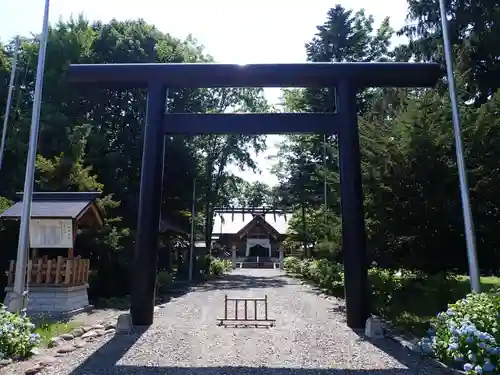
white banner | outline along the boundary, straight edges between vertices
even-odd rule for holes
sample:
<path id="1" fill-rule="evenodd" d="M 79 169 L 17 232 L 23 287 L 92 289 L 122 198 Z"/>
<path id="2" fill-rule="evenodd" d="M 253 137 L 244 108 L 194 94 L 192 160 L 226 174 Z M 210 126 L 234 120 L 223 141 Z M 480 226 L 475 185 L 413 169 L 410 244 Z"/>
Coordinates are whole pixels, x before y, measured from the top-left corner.
<path id="1" fill-rule="evenodd" d="M 30 248 L 73 248 L 73 224 L 71 219 L 31 219 L 29 231 L 30 237 Z"/>
<path id="2" fill-rule="evenodd" d="M 248 257 L 250 253 L 250 248 L 254 246 L 259 245 L 263 247 L 268 248 L 269 256 L 271 256 L 271 246 L 269 238 L 247 238 L 246 249 L 246 256 Z"/>

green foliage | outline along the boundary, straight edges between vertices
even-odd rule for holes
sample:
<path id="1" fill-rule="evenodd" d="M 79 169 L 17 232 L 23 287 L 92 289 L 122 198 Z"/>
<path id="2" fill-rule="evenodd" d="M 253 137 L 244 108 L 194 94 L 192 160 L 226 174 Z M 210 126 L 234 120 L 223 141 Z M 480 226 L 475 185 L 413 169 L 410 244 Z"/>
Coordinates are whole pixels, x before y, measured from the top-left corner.
<path id="1" fill-rule="evenodd" d="M 451 123 L 451 105 L 445 82 L 439 82 L 436 90 L 408 89 L 367 89 L 358 94 L 358 119 L 362 157 L 362 173 L 365 219 L 368 243 L 369 261 L 376 261 L 381 267 L 396 270 L 403 268 L 417 274 L 464 273 L 468 271 L 454 141 Z M 492 3 L 481 1 L 477 5 L 448 3 L 455 45 L 458 95 L 473 213 L 478 245 L 479 264 L 483 273 L 496 275 L 500 261 L 498 247 L 500 243 L 495 229 L 500 218 L 500 194 L 492 176 L 498 175 L 499 148 L 495 146 L 500 138 L 500 125 L 498 117 L 500 98 L 494 78 L 498 73 L 498 61 L 485 41 L 499 36 L 498 30 L 484 29 L 484 25 L 497 23 L 500 14 Z M 275 169 L 280 181 L 278 189 L 280 201 L 293 206 L 295 211 L 289 227 L 288 247 L 293 249 L 303 248 L 306 243 L 313 249 L 305 256 L 326 257 L 334 261 L 342 261 L 338 143 L 336 136 L 310 135 L 291 135 L 281 145 L 278 153 L 279 161 Z M 387 19 L 376 28 L 372 18 L 362 12 L 351 11 L 338 6 L 332 8 L 307 47 L 309 61 L 407 61 L 411 58 L 424 61 L 435 60 L 443 63 L 439 22 L 438 1 L 410 0 L 409 18 L 415 22 L 400 31 L 414 38 L 407 45 L 391 46 L 390 41 L 393 32 Z M 294 112 L 332 112 L 332 92 L 296 89 L 284 91 L 285 109 Z M 477 23 L 481 38 L 470 25 Z"/>
<path id="2" fill-rule="evenodd" d="M 238 194 L 235 204 L 241 207 L 252 207 L 273 206 L 275 202 L 273 200 L 273 193 L 271 187 L 264 183 L 258 181 L 251 183 L 243 180 L 239 183 L 238 190 Z"/>
<path id="3" fill-rule="evenodd" d="M 447 17 L 450 25 L 449 36 L 454 47 L 457 62 L 454 67 L 458 73 L 463 76 L 465 89 L 461 94 L 462 100 L 467 101 L 472 100 L 475 105 L 480 105 L 488 101 L 492 93 L 498 90 L 498 62 L 497 57 L 500 52 L 498 45 L 499 30 L 489 25 L 496 25 L 500 17 L 497 3 L 485 0 L 477 1 L 454 1 L 446 2 Z M 408 54 L 418 60 L 432 60 L 444 64 L 444 56 L 442 44 L 442 29 L 440 23 L 439 0 L 408 0 L 408 23 L 398 32 L 411 38 L 411 42 L 406 47 Z"/>
<path id="4" fill-rule="evenodd" d="M 8 208 L 12 206 L 12 201 L 4 197 L 1 197 L 0 195 L 0 214 Z"/>
<path id="5" fill-rule="evenodd" d="M 285 271 L 293 273 L 299 273 L 300 271 L 300 261 L 298 258 L 291 256 L 287 256 L 289 257 L 285 257 L 284 261 L 284 265 Z"/>
<path id="6" fill-rule="evenodd" d="M 469 288 L 468 279 L 443 273 L 431 276 L 427 276 L 403 270 L 396 271 L 374 267 L 370 268 L 368 278 L 371 294 L 372 311 L 393 323 L 396 328 L 421 336 L 426 332 L 437 313 L 445 308 L 450 303 L 467 294 Z M 285 270 L 292 275 L 305 279 L 320 287 L 330 294 L 343 298 L 344 294 L 344 275 L 342 265 L 325 259 L 307 259 L 301 260 L 294 257 L 286 257 L 284 262 Z M 481 280 L 485 289 L 500 282 L 499 278 Z M 476 319 L 498 319 L 494 313 L 488 317 L 482 315 Z M 476 301 L 474 296 L 470 301 Z M 480 309 L 480 305 L 476 305 L 477 309 Z"/>
<path id="7" fill-rule="evenodd" d="M 447 310 L 438 314 L 429 337 L 422 340 L 420 344 L 424 351 L 432 354 L 444 362 L 465 371 L 470 374 L 497 374 L 500 363 L 500 351 L 498 344 L 500 337 L 500 296 L 496 290 L 489 293 L 471 294 L 453 304 L 449 305 Z"/>
<path id="8" fill-rule="evenodd" d="M 65 333 L 69 333 L 75 329 L 78 328 L 78 324 L 75 322 L 55 322 L 51 320 L 37 322 L 37 327 L 35 331 L 40 337 L 40 344 L 44 345 L 48 345 L 48 344 L 52 338 L 59 336 Z"/>
<path id="9" fill-rule="evenodd" d="M 403 290 L 403 278 L 397 277 L 393 271 L 376 268 L 370 268 L 368 275 L 368 279 L 371 286 L 372 298 L 372 302 L 374 306 L 374 310 L 380 313 L 384 316 L 388 316 L 390 312 L 395 296 Z"/>
<path id="10" fill-rule="evenodd" d="M 161 294 L 165 294 L 169 289 L 171 286 L 173 281 L 173 277 L 172 274 L 165 270 L 159 270 L 161 271 L 157 272 L 156 287 L 157 292 Z"/>
<path id="11" fill-rule="evenodd" d="M 308 259 L 300 260 L 294 257 L 286 257 L 284 261 L 284 266 L 286 271 L 300 276 L 312 281 L 321 287 L 327 289 L 334 294 L 338 294 L 342 291 L 344 282 L 343 267 L 341 264 L 331 262 L 326 259 Z"/>
<path id="12" fill-rule="evenodd" d="M 76 240 L 75 252 L 91 260 L 92 274 L 89 292 L 91 299 L 125 296 L 130 293 L 130 277 L 138 210 L 138 201 L 143 140 L 144 115 L 147 93 L 139 89 L 122 90 L 114 89 L 79 92 L 67 80 L 66 71 L 70 63 L 160 63 L 205 62 L 213 60 L 193 37 L 180 40 L 158 30 L 143 20 L 91 22 L 80 16 L 53 24 L 49 33 L 39 136 L 35 189 L 41 191 L 102 191 L 102 196 L 97 203 L 105 215 L 104 228 L 79 230 Z M 233 164 L 243 169 L 257 169 L 252 152 L 265 150 L 265 136 L 248 136 L 235 134 L 191 137 L 178 136 L 165 138 L 164 178 L 166 187 L 162 193 L 161 212 L 170 223 L 188 233 L 192 198 L 191 186 L 195 177 L 197 182 L 196 206 L 199 232 L 204 232 L 210 240 L 214 207 L 227 205 L 236 195 L 234 187 L 238 179 L 228 169 Z M 25 164 L 39 44 L 35 37 L 23 38 L 18 61 L 18 84 L 15 89 L 15 101 L 9 125 L 5 155 L 0 182 L 0 196 L 14 201 L 16 192 L 22 190 L 24 179 L 24 168 L 18 168 Z M 201 89 L 169 90 L 168 110 L 173 112 L 266 112 L 269 108 L 261 89 Z M 5 104 L 10 71 L 9 59 L 12 53 L 12 43 L 0 46 L 0 82 L 0 104 Z M 174 249 L 184 247 L 188 236 L 184 234 L 166 234 L 160 240 Z M 1 235 L 6 247 L 15 249 L 15 243 L 3 230 Z M 4 202 L 0 202 L 0 211 L 4 208 Z"/>
<path id="13" fill-rule="evenodd" d="M 211 276 L 220 276 L 227 273 L 232 269 L 232 265 L 231 261 L 224 259 L 219 259 L 211 256 L 207 256 L 206 259 L 207 270 L 207 274 Z"/>
<path id="14" fill-rule="evenodd" d="M 19 316 L 18 314 L 10 313 L 4 305 L 0 305 L 0 359 L 9 358 L 16 356 L 22 357 L 26 357 L 30 355 L 33 348 L 35 348 L 40 342 L 40 336 L 35 331 L 35 326 L 28 318 Z"/>
<path id="15" fill-rule="evenodd" d="M 322 206 L 317 209 L 305 209 L 305 220 L 303 220 L 302 213 L 300 209 L 294 212 L 289 222 L 287 233 L 287 237 L 284 242 L 285 248 L 300 248 L 305 239 L 309 246 L 313 247 L 314 256 L 321 258 L 326 257 L 337 261 L 341 247 L 341 237 L 339 217 L 335 215 L 330 211 L 325 212 Z"/>

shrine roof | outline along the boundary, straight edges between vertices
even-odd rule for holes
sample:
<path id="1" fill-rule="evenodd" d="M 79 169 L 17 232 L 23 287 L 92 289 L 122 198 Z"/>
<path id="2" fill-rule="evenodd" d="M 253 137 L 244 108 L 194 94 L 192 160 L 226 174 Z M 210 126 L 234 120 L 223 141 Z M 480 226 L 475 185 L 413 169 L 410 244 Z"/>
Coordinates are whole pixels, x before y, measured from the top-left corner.
<path id="1" fill-rule="evenodd" d="M 90 206 L 97 208 L 94 204 L 95 200 L 102 194 L 98 192 L 34 192 L 31 207 L 31 217 L 44 218 L 66 218 L 77 219 L 85 213 Z M 12 218 L 10 219 L 20 218 L 22 214 L 22 207 L 23 201 L 21 200 L 0 214 L 0 218 Z M 102 222 L 102 214 L 100 210 L 96 208 L 95 212 L 98 217 Z M 16 193 L 22 199 L 23 193 Z"/>
<path id="2" fill-rule="evenodd" d="M 244 217 L 241 213 L 235 213 L 233 218 L 233 213 L 223 213 L 221 214 L 216 214 L 214 218 L 213 233 L 214 235 L 223 234 L 236 234 L 248 224 L 251 222 L 254 216 L 250 213 L 245 213 Z M 265 221 L 275 229 L 279 234 L 285 234 L 288 228 L 289 222 L 293 214 L 286 214 L 286 221 L 285 219 L 285 215 L 281 214 L 280 215 L 276 214 L 276 220 L 274 217 L 273 213 L 266 213 L 259 216 L 264 217 Z"/>

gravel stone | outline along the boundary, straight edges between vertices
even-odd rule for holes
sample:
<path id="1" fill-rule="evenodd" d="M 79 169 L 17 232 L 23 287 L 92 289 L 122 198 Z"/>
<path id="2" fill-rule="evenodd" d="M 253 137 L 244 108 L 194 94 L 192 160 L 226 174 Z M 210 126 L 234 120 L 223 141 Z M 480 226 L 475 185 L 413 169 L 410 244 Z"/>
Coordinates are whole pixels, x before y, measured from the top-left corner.
<path id="1" fill-rule="evenodd" d="M 280 270 L 264 269 L 238 269 L 221 280 L 211 281 L 178 298 L 155 313 L 155 320 L 152 326 L 142 331 L 136 328 L 131 333 L 123 335 L 105 335 L 64 357 L 57 358 L 57 362 L 41 371 L 43 375 L 158 375 L 162 374 L 179 375 L 253 375 L 325 375 L 435 375 L 442 374 L 442 370 L 389 339 L 370 341 L 346 326 L 341 300 L 320 298 L 313 290 L 287 277 Z M 276 326 L 269 328 L 239 328 L 218 326 L 216 320 L 224 314 L 224 294 L 230 297 L 268 297 L 270 318 L 276 319 Z M 250 314 L 253 315 L 253 303 L 249 303 Z M 231 305 L 230 313 L 235 311 Z"/>
<path id="2" fill-rule="evenodd" d="M 69 333 L 63 333 L 65 334 L 61 334 L 59 337 L 64 340 L 67 341 L 73 340 L 75 337 L 75 336 Z"/>
<path id="3" fill-rule="evenodd" d="M 82 339 L 95 337 L 99 335 L 98 334 L 96 331 L 88 331 L 81 336 Z"/>
<path id="4" fill-rule="evenodd" d="M 0 359 L 0 367 L 6 366 L 12 363 L 12 360 L 10 359 Z"/>
<path id="5" fill-rule="evenodd" d="M 70 344 L 72 345 L 66 345 L 62 346 L 57 349 L 57 353 L 62 354 L 64 354 L 69 353 L 75 351 L 77 349 L 74 345 Z"/>
<path id="6" fill-rule="evenodd" d="M 47 356 L 43 357 L 37 358 L 38 361 L 41 366 L 47 366 L 51 365 L 56 362 L 56 358 L 54 357 Z"/>
<path id="7" fill-rule="evenodd" d="M 48 345 L 49 348 L 57 347 L 63 344 L 64 340 L 62 338 L 58 337 L 53 337 L 49 340 Z"/>
<path id="8" fill-rule="evenodd" d="M 71 333 L 74 337 L 78 337 L 82 336 L 85 332 L 84 330 L 80 328 L 78 328 L 74 329 Z"/>
<path id="9" fill-rule="evenodd" d="M 40 364 L 35 364 L 37 365 L 32 366 L 25 370 L 25 375 L 33 375 L 39 373 L 43 368 L 44 367 Z"/>

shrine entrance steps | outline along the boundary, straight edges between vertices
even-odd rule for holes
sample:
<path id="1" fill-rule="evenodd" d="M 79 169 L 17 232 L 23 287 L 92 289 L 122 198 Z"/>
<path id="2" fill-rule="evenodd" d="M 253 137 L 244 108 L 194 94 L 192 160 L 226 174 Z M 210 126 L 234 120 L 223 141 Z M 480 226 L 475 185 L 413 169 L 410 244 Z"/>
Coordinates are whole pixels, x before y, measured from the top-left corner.
<path id="1" fill-rule="evenodd" d="M 279 259 L 266 256 L 251 256 L 247 257 L 242 257 L 237 259 L 236 264 L 236 268 L 242 269 L 243 268 L 249 268 L 253 269 L 257 268 L 270 269 L 279 268 Z"/>

